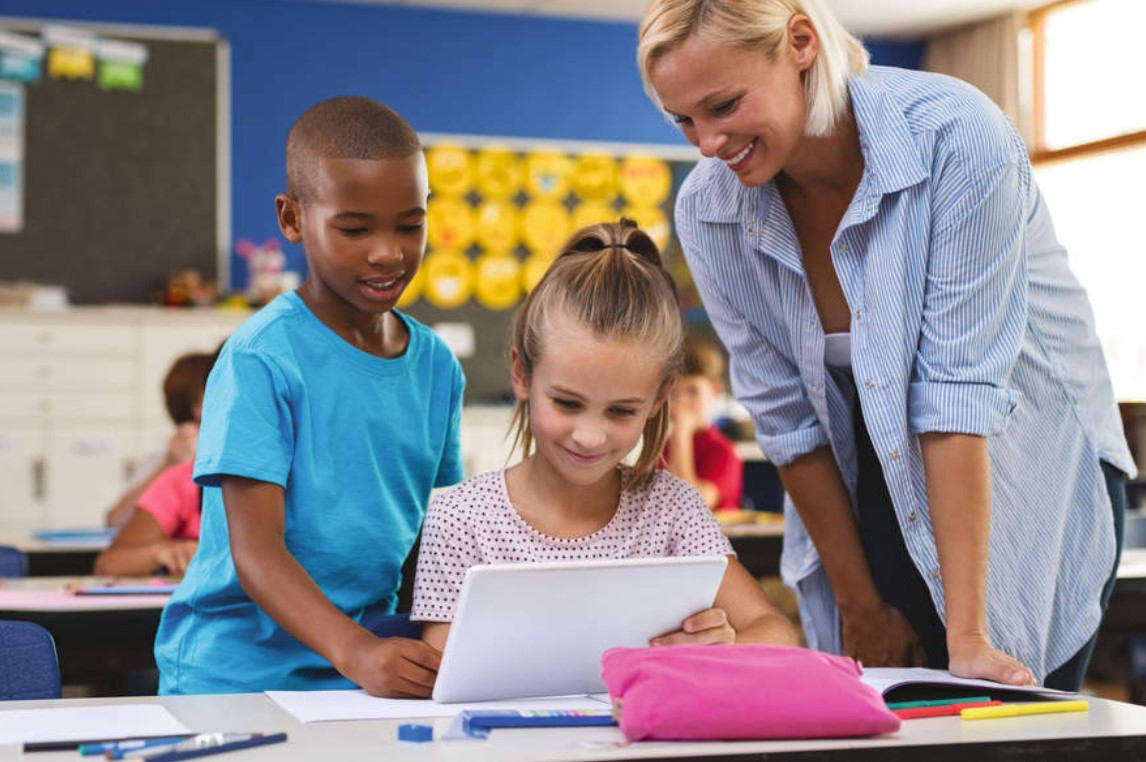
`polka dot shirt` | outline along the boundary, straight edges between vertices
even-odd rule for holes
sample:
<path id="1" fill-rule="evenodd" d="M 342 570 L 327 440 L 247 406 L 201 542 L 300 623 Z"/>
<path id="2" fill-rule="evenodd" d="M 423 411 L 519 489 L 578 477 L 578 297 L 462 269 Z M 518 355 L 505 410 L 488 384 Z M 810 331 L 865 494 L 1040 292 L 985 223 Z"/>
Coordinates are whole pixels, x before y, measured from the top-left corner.
<path id="1" fill-rule="evenodd" d="M 648 487 L 623 492 L 615 515 L 609 523 L 586 537 L 558 538 L 538 532 L 519 515 L 510 501 L 503 470 L 478 476 L 432 499 L 426 516 L 418 558 L 411 619 L 429 621 L 452 621 L 466 571 L 472 566 L 482 564 L 733 554 L 732 548 L 701 496 L 686 482 L 665 471 L 658 471 Z"/>

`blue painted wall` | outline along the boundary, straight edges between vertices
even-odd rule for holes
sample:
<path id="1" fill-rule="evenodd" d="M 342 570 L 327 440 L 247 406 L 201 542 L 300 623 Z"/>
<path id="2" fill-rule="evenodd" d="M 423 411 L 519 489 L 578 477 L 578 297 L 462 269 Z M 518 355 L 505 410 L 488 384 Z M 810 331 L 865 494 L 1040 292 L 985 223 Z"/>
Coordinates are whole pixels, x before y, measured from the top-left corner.
<path id="1" fill-rule="evenodd" d="M 277 234 L 272 199 L 284 187 L 283 144 L 292 121 L 310 105 L 334 95 L 362 94 L 387 102 L 422 132 L 594 141 L 681 144 L 681 138 L 646 99 L 635 64 L 636 25 L 530 16 L 415 9 L 396 6 L 272 0 L 3 0 L 0 16 L 48 20 L 214 28 L 230 43 L 232 59 L 232 230 L 234 237 L 259 241 Z M 918 69 L 922 44 L 867 42 L 875 62 Z M 233 287 L 246 285 L 244 261 L 233 256 Z M 291 268 L 300 269 L 301 253 L 288 250 Z"/>

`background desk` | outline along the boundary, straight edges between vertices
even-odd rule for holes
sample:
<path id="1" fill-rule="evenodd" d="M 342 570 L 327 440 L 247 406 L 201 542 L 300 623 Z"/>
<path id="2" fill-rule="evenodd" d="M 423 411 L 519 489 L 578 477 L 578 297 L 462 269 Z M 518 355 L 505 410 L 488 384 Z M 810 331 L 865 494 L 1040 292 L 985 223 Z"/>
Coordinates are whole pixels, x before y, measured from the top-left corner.
<path id="1" fill-rule="evenodd" d="M 101 578 L 83 577 L 33 578 L 0 580 L 0 618 L 35 622 L 48 629 L 55 641 L 60 663 L 61 681 L 64 685 L 89 685 L 95 695 L 117 695 L 155 691 L 147 675 L 154 670 L 153 644 L 162 609 L 170 596 L 162 595 L 98 597 L 72 596 L 64 591 L 69 588 L 96 582 Z"/>
<path id="2" fill-rule="evenodd" d="M 1093 698 L 1088 713 L 1037 716 L 972 722 L 950 717 L 905 722 L 897 734 L 869 739 L 717 743 L 642 743 L 629 746 L 615 745 L 623 739 L 617 728 L 496 729 L 487 741 L 440 741 L 420 744 L 397 742 L 397 726 L 405 722 L 434 723 L 436 740 L 441 738 L 451 720 L 354 721 L 301 724 L 261 694 L 25 702 L 8 702 L 3 708 L 22 709 L 121 703 L 160 703 L 193 731 L 287 732 L 288 742 L 244 751 L 234 759 L 244 762 L 310 762 L 317 759 L 464 762 L 567 762 L 651 759 L 767 760 L 771 762 L 920 762 L 1031 760 L 1118 762 L 1146 759 L 1146 708 Z M 49 762 L 78 759 L 75 752 L 25 754 L 26 759 Z"/>
<path id="3" fill-rule="evenodd" d="M 28 577 L 86 576 L 92 574 L 96 557 L 111 542 L 107 538 L 82 541 L 47 541 L 40 539 L 29 533 L 7 533 L 0 536 L 0 544 L 16 547 L 26 555 L 28 562 Z"/>

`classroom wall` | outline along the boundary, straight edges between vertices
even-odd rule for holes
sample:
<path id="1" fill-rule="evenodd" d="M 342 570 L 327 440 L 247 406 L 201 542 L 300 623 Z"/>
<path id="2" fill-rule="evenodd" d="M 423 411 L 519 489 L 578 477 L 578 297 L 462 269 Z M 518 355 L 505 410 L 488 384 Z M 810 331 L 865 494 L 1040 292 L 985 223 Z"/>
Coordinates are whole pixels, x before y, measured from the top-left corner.
<path id="1" fill-rule="evenodd" d="M 278 235 L 272 199 L 283 187 L 283 144 L 291 123 L 305 108 L 324 98 L 346 94 L 370 95 L 391 105 L 421 132 L 551 139 L 681 145 L 682 139 L 645 98 L 634 60 L 637 24 L 411 8 L 397 6 L 293 0 L 196 0 L 188 2 L 139 0 L 3 0 L 0 17 L 213 28 L 231 45 L 232 237 L 259 241 Z M 922 43 L 868 41 L 875 63 L 919 68 Z M 232 254 L 232 287 L 243 288 L 247 280 L 245 261 Z M 302 270 L 302 252 L 288 246 L 288 267 Z"/>

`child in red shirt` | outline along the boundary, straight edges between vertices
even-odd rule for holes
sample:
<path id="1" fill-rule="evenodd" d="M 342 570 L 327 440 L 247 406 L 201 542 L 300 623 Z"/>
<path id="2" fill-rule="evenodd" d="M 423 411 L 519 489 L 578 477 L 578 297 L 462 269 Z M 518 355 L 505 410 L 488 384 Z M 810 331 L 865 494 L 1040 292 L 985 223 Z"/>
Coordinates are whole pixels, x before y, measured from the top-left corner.
<path id="1" fill-rule="evenodd" d="M 662 456 L 667 470 L 692 484 L 701 494 L 713 511 L 740 509 L 743 489 L 743 463 L 732 442 L 709 420 L 709 409 L 712 403 L 724 390 L 724 359 L 718 347 L 694 334 L 686 337 L 683 372 L 674 385 L 670 402 L 671 431 Z"/>

